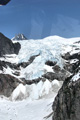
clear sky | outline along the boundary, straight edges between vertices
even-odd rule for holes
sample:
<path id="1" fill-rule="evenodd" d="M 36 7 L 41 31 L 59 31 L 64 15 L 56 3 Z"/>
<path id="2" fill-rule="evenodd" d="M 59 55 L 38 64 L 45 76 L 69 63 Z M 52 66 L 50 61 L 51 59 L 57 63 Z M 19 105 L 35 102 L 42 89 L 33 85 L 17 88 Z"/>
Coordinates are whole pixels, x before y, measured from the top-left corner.
<path id="1" fill-rule="evenodd" d="M 15 34 L 22 33 L 28 38 L 38 39 L 46 37 L 52 35 L 58 35 L 64 37 L 76 37 L 80 36 L 80 0 L 12 0 L 5 6 L 0 6 L 0 32 L 1 32 L 7 36 L 7 37 L 11 38 L 15 36 Z"/>

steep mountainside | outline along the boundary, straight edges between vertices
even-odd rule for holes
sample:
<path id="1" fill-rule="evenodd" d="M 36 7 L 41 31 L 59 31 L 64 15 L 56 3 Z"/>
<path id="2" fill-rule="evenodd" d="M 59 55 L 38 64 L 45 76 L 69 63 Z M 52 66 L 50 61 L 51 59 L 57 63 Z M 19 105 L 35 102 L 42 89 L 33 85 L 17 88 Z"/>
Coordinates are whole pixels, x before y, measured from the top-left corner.
<path id="1" fill-rule="evenodd" d="M 11 119 L 18 120 L 27 120 L 25 119 L 32 120 L 30 119 L 37 120 L 41 120 L 45 119 L 49 120 L 53 119 L 54 120 L 63 120 L 65 115 L 65 120 L 71 120 L 75 118 L 75 120 L 79 120 L 79 109 L 79 99 L 78 101 L 79 95 L 79 84 L 80 54 L 80 41 L 79 43 L 80 38 L 72 38 L 68 39 L 57 36 L 51 36 L 46 38 L 37 40 L 24 40 L 19 41 L 21 48 L 18 54 L 12 54 L 16 52 L 10 52 L 9 53 L 5 51 L 5 56 L 1 56 L 0 59 L 0 98 L 1 106 L 0 110 L 2 111 L 0 114 L 1 115 L 1 119 L 7 120 Z M 13 41 L 13 43 L 9 40 L 4 40 L 8 43 L 6 43 L 7 45 L 10 41 L 11 50 L 14 51 L 17 49 L 15 48 L 13 49 L 11 45 L 16 45 L 15 41 Z M 1 53 L 5 49 L 9 49 L 9 48 L 8 44 L 5 48 L 4 43 L 1 49 Z M 5 119 L 4 114 L 6 114 L 6 118 Z M 52 103 L 53 105 L 53 111 L 52 108 Z M 1 33 L 2 37 L 4 36 Z M 54 100 L 54 105 L 53 103 Z M 77 105 L 76 103 L 77 100 Z"/>
<path id="2" fill-rule="evenodd" d="M 66 64 L 64 66 L 65 69 L 72 73 L 71 76 L 66 79 L 65 80 L 61 88 L 58 93 L 58 95 L 56 97 L 52 107 L 53 109 L 53 119 L 51 120 L 80 120 L 80 113 L 79 115 L 80 111 L 80 51 L 79 46 L 80 42 L 79 41 L 74 43 L 75 51 L 75 53 L 73 49 L 72 53 L 70 52 L 67 53 L 63 56 L 62 57 L 66 60 Z"/>
<path id="3" fill-rule="evenodd" d="M 66 79 L 62 87 L 58 93 L 57 97 L 55 99 L 53 106 L 53 119 L 51 120 L 80 120 L 80 72 L 76 74 L 72 77 Z"/>
<path id="4" fill-rule="evenodd" d="M 6 37 L 1 33 L 0 34 L 0 56 L 2 56 L 6 54 L 18 54 L 19 51 L 21 46 L 20 45 L 17 41 L 17 43 L 13 43 L 10 39 Z"/>

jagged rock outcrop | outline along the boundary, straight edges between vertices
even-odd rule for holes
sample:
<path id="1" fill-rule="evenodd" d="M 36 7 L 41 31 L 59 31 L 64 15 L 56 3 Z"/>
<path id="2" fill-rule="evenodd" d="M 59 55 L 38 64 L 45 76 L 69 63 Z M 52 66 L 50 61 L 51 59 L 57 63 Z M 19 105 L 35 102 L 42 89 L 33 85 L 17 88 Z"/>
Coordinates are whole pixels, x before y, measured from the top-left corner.
<path id="1" fill-rule="evenodd" d="M 20 70 L 20 66 L 19 68 L 17 64 L 16 64 L 5 61 L 1 61 L 0 59 L 0 70 L 4 71 L 3 70 L 3 68 L 11 67 L 9 68 L 13 69 Z"/>
<path id="2" fill-rule="evenodd" d="M 79 78 L 74 77 L 74 80 L 72 80 L 72 76 L 68 78 L 64 81 L 64 82 L 62 87 L 59 91 L 57 96 L 56 97 L 52 107 L 53 109 L 53 116 L 52 120 L 80 120 L 80 78 L 78 77 Z"/>
<path id="3" fill-rule="evenodd" d="M 39 53 L 38 55 L 34 55 L 29 58 L 28 62 L 23 62 L 18 64 L 17 66 L 20 67 L 20 66 L 24 68 L 25 68 L 33 62 L 36 57 L 40 55 Z"/>
<path id="4" fill-rule="evenodd" d="M 18 54 L 21 47 L 20 43 L 18 42 L 12 45 L 15 45 L 13 46 L 14 48 L 14 53 L 17 54 Z"/>
<path id="5" fill-rule="evenodd" d="M 16 34 L 14 38 L 11 39 L 14 40 L 27 40 L 27 38 L 23 35 L 25 34 L 17 34 L 17 36 Z"/>
<path id="6" fill-rule="evenodd" d="M 15 88 L 21 83 L 23 82 L 19 81 L 20 80 L 8 74 L 0 74 L 0 95 L 5 95 L 3 96 L 9 97 Z"/>
<path id="7" fill-rule="evenodd" d="M 66 60 L 76 59 L 75 58 L 80 60 L 80 52 L 75 53 L 71 54 L 68 52 L 66 54 L 62 55 L 62 59 L 63 58 Z"/>
<path id="8" fill-rule="evenodd" d="M 19 51 L 21 47 L 22 46 L 18 43 L 14 43 L 13 45 L 13 43 L 10 39 L 6 37 L 1 33 L 0 34 L 0 57 L 1 57 L 6 54 L 18 54 Z"/>
<path id="9" fill-rule="evenodd" d="M 25 68 L 32 63 L 37 56 L 39 56 L 39 54 L 37 55 L 31 56 L 27 62 L 22 62 L 17 64 L 8 62 L 6 61 L 1 61 L 0 59 L 0 70 L 4 71 L 3 70 L 3 66 L 5 68 L 9 67 L 8 66 L 12 69 L 20 70 L 20 66 L 21 67 Z"/>
<path id="10" fill-rule="evenodd" d="M 64 69 L 61 69 L 58 65 L 54 65 L 56 66 L 53 66 L 53 72 L 48 72 L 45 74 L 41 76 L 47 79 L 53 80 L 56 79 L 60 81 L 64 81 L 69 75 L 70 77 L 70 73 Z"/>
<path id="11" fill-rule="evenodd" d="M 44 63 L 47 65 L 52 66 L 56 65 L 57 62 L 53 61 L 55 62 L 49 60 Z"/>
<path id="12" fill-rule="evenodd" d="M 61 57 L 66 60 L 65 64 L 64 65 L 64 69 L 72 73 L 75 73 L 76 69 L 78 69 L 78 68 L 80 64 L 80 52 L 75 53 L 71 54 L 69 52 L 67 53 Z"/>
<path id="13" fill-rule="evenodd" d="M 42 78 L 38 78 L 30 80 L 26 80 L 25 78 L 20 78 L 23 82 L 25 84 L 30 85 L 35 83 L 36 85 L 39 81 L 43 80 L 42 81 L 44 80 Z"/>

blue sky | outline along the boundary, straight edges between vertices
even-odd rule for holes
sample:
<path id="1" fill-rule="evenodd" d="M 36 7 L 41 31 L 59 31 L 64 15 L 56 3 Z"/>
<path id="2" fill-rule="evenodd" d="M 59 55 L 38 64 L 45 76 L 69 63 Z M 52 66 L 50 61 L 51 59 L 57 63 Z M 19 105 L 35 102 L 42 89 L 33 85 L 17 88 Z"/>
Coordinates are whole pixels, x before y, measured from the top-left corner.
<path id="1" fill-rule="evenodd" d="M 0 32 L 1 32 L 7 36 L 7 37 L 11 38 L 15 36 L 15 34 L 22 33 L 28 38 L 38 39 L 46 37 L 52 35 L 58 35 L 64 37 L 76 37 L 80 36 L 80 0 L 10 0 L 12 1 L 5 6 L 0 6 Z"/>

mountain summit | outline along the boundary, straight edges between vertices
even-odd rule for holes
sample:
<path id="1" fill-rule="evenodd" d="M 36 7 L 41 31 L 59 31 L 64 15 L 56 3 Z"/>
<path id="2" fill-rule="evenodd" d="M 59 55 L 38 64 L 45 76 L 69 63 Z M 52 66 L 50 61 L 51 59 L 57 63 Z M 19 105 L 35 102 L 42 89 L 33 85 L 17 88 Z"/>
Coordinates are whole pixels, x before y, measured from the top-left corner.
<path id="1" fill-rule="evenodd" d="M 17 34 L 17 36 L 16 34 L 14 38 L 11 39 L 14 40 L 27 40 L 27 38 L 23 35 L 25 34 Z"/>

